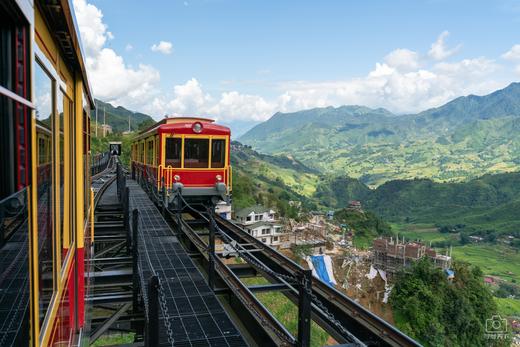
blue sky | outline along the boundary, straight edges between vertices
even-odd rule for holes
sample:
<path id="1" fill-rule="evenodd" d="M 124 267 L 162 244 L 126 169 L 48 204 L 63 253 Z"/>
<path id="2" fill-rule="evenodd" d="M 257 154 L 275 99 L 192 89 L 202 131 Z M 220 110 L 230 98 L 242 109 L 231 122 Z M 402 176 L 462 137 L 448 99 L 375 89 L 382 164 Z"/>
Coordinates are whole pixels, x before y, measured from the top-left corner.
<path id="1" fill-rule="evenodd" d="M 276 111 L 288 112 L 310 107 L 349 104 L 363 104 L 373 107 L 385 107 L 396 113 L 414 112 L 439 105 L 457 96 L 471 93 L 484 94 L 520 79 L 520 51 L 518 29 L 520 22 L 520 1 L 505 0 L 493 1 L 266 1 L 211 0 L 163 1 L 88 0 L 74 0 L 75 8 L 95 94 L 102 99 L 136 110 L 147 112 L 158 118 L 165 114 L 205 114 L 226 122 L 247 124 L 267 119 Z"/>

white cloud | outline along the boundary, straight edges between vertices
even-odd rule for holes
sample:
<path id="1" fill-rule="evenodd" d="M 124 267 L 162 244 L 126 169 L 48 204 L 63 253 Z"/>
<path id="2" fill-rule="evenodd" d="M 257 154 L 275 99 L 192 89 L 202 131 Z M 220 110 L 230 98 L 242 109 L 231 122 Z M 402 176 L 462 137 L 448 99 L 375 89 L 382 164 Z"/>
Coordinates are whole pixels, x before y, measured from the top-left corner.
<path id="1" fill-rule="evenodd" d="M 159 52 L 163 54 L 171 54 L 172 52 L 173 46 L 171 42 L 164 41 L 160 41 L 159 44 L 154 44 L 151 46 L 151 50 L 155 52 Z"/>
<path id="2" fill-rule="evenodd" d="M 125 50 L 128 51 L 129 51 L 133 50 L 134 47 L 130 44 L 128 44 L 125 46 Z"/>
<path id="3" fill-rule="evenodd" d="M 520 44 L 515 44 L 510 50 L 502 55 L 502 59 L 503 58 L 507 60 L 517 61 L 520 60 Z"/>
<path id="4" fill-rule="evenodd" d="M 154 86 L 160 81 L 159 71 L 149 65 L 141 64 L 134 68 L 125 64 L 123 58 L 110 48 L 105 47 L 106 41 L 114 37 L 107 29 L 107 25 L 103 23 L 103 14 L 98 8 L 84 0 L 74 0 L 74 8 L 86 57 L 86 66 L 92 86 L 95 97 L 117 104 L 123 104 L 128 107 L 137 106 L 152 98 L 155 90 Z"/>
<path id="5" fill-rule="evenodd" d="M 410 71 L 418 69 L 420 65 L 419 62 L 419 57 L 417 53 L 413 51 L 406 49 L 396 49 L 388 54 L 385 58 L 385 62 L 388 66 L 393 67 L 399 70 L 404 71 Z"/>
<path id="6" fill-rule="evenodd" d="M 442 32 L 427 54 L 401 48 L 391 51 L 366 74 L 351 79 L 326 81 L 289 81 L 276 83 L 273 90 L 271 81 L 263 81 L 265 88 L 268 84 L 276 96 L 268 98 L 260 95 L 240 92 L 232 83 L 224 85 L 227 90 L 217 94 L 207 92 L 196 77 L 174 86 L 168 91 L 161 91 L 158 85 L 160 78 L 159 71 L 150 65 L 129 66 L 120 55 L 105 45 L 112 36 L 103 20 L 103 14 L 99 9 L 83 0 L 74 0 L 74 5 L 86 55 L 86 64 L 96 97 L 120 105 L 160 117 L 167 114 L 202 115 L 214 117 L 222 121 L 243 120 L 261 121 L 267 119 L 276 111 L 289 112 L 316 107 L 356 104 L 372 107 L 384 107 L 394 112 L 407 113 L 438 106 L 460 95 L 488 93 L 511 82 L 512 74 L 499 74 L 505 68 L 494 60 L 485 57 L 469 58 L 448 62 L 444 60 L 453 55 L 461 47 L 449 48 L 444 44 L 449 32 Z M 170 42 L 162 41 L 153 46 L 157 52 L 169 54 L 173 48 Z M 516 45 L 501 57 L 513 60 L 520 55 L 520 45 Z M 520 64 L 515 71 L 520 75 Z M 131 45 L 127 45 L 126 50 L 130 49 Z"/>
<path id="7" fill-rule="evenodd" d="M 427 55 L 436 60 L 442 60 L 447 58 L 458 52 L 462 46 L 460 44 L 452 49 L 448 49 L 445 43 L 445 39 L 451 34 L 447 31 L 443 31 L 439 36 L 435 42 L 431 46 L 431 48 Z"/>

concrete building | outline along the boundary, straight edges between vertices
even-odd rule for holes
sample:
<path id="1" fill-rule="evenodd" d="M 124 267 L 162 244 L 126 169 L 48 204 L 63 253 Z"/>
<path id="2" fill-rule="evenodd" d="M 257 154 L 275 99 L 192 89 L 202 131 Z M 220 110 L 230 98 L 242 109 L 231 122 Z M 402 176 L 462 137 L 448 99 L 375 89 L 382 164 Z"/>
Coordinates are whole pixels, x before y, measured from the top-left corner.
<path id="1" fill-rule="evenodd" d="M 269 246 L 280 247 L 286 240 L 287 236 L 283 229 L 283 227 L 276 219 L 276 212 L 272 209 L 259 205 L 256 205 L 251 207 L 242 209 L 235 213 L 235 221 L 239 224 L 251 235 Z"/>
<path id="2" fill-rule="evenodd" d="M 451 256 L 438 254 L 434 249 L 430 248 L 419 242 L 401 242 L 397 239 L 380 238 L 373 241 L 373 261 L 374 267 L 384 270 L 390 274 L 394 274 L 398 272 L 402 269 L 410 266 L 416 261 L 425 257 L 431 260 L 435 266 L 444 269 L 448 269 L 451 265 Z"/>
<path id="3" fill-rule="evenodd" d="M 276 221 L 276 212 L 272 209 L 259 205 L 256 205 L 251 207 L 245 208 L 240 210 L 235 213 L 235 219 L 240 223 L 245 225 L 252 224 L 256 222 L 265 221 Z"/>

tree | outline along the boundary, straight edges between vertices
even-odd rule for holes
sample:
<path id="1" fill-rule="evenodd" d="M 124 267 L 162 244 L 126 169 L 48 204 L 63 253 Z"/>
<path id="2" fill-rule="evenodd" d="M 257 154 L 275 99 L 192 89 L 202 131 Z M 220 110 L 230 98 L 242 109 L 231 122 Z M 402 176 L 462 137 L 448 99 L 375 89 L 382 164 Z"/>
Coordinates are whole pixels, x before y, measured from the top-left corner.
<path id="1" fill-rule="evenodd" d="M 396 324 L 403 331 L 427 346 L 486 346 L 490 340 L 485 340 L 485 321 L 498 311 L 488 288 L 483 285 L 482 273 L 480 269 L 464 263 L 457 262 L 452 265 L 456 275 L 452 283 L 447 280 L 441 269 L 436 268 L 426 259 L 419 261 L 406 273 L 401 273 L 398 277 L 390 298 Z"/>

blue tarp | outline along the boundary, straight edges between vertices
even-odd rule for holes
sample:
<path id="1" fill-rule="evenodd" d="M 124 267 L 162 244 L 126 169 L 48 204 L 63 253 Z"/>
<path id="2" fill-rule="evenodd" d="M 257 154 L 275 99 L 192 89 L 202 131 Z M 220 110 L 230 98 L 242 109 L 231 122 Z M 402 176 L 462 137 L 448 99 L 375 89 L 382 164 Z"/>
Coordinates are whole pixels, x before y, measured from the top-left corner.
<path id="1" fill-rule="evenodd" d="M 334 282 L 330 279 L 324 259 L 324 255 L 320 255 L 316 256 L 311 256 L 311 260 L 314 267 L 314 269 L 317 275 L 321 280 L 327 284 L 332 287 L 334 287 Z"/>

